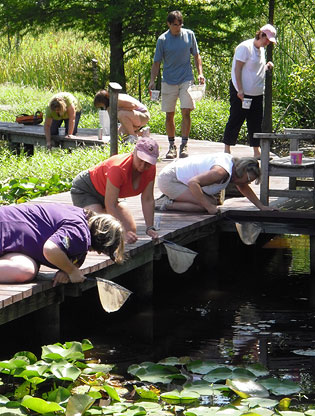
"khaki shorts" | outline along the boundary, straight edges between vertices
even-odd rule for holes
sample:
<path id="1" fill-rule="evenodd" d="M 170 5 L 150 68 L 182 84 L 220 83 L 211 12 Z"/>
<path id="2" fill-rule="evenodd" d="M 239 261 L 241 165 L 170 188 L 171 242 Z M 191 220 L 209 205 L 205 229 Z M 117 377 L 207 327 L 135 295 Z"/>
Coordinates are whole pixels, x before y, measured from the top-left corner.
<path id="1" fill-rule="evenodd" d="M 175 163 L 169 163 L 160 173 L 157 180 L 158 186 L 162 193 L 168 196 L 170 199 L 175 200 L 188 189 L 188 186 L 184 184 L 177 179 L 176 172 Z M 225 195 L 225 190 L 222 190 L 218 193 L 214 195 L 205 194 L 212 200 L 211 202 L 216 205 L 222 205 L 224 201 Z"/>
<path id="2" fill-rule="evenodd" d="M 160 173 L 157 180 L 158 186 L 162 193 L 166 195 L 171 199 L 175 200 L 178 197 L 188 189 L 188 187 L 177 179 L 176 174 L 176 169 L 174 163 L 169 163 Z"/>
<path id="3" fill-rule="evenodd" d="M 176 103 L 178 98 L 180 99 L 180 105 L 181 109 L 187 108 L 192 110 L 195 108 L 195 104 L 189 93 L 187 91 L 189 87 L 193 82 L 192 81 L 188 81 L 182 84 L 172 85 L 165 83 L 167 82 L 162 82 L 161 91 L 162 103 L 161 110 L 164 112 L 174 112 L 176 107 Z"/>

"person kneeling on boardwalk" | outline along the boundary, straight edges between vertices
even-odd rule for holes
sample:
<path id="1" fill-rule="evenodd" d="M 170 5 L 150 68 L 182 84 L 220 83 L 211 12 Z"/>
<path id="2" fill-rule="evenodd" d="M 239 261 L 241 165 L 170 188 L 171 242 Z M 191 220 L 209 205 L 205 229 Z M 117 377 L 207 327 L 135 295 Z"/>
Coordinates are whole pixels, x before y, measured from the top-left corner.
<path id="1" fill-rule="evenodd" d="M 154 198 L 153 193 L 156 170 L 156 165 L 159 154 L 158 144 L 152 138 L 146 137 L 138 140 L 133 153 L 120 155 L 115 155 L 88 170 L 79 173 L 74 179 L 72 184 L 71 193 L 73 204 L 83 208 L 87 208 L 99 213 L 109 213 L 121 221 L 125 231 L 125 238 L 127 243 L 135 243 L 138 238 L 136 234 L 136 224 L 134 219 L 126 204 L 120 199 L 141 194 L 141 198 L 142 210 L 146 226 L 146 234 L 154 239 L 158 238 L 158 234 L 154 228 Z"/>
<path id="2" fill-rule="evenodd" d="M 136 143 L 138 135 L 142 137 L 143 131 L 139 130 L 146 125 L 150 118 L 150 114 L 146 106 L 135 98 L 127 94 L 118 93 L 117 112 L 117 117 L 121 125 L 118 133 L 121 135 L 127 135 L 126 141 L 132 143 Z M 110 105 L 109 98 L 109 92 L 103 89 L 97 92 L 94 99 L 94 106 L 97 108 L 104 108 L 108 110 Z"/>
<path id="3" fill-rule="evenodd" d="M 263 205 L 248 184 L 254 181 L 259 184 L 261 174 L 259 164 L 256 158 L 252 157 L 234 158 L 229 154 L 225 153 L 216 153 L 207 155 L 194 155 L 184 159 L 178 159 L 172 162 L 163 168 L 158 177 L 158 185 L 163 195 L 158 198 L 155 202 L 156 209 L 161 211 L 170 210 L 174 210 L 196 212 L 201 212 L 205 211 L 211 214 L 215 214 L 219 211 L 217 206 L 218 202 L 215 196 L 226 188 L 230 182 L 235 184 L 239 191 L 252 202 L 255 206 L 261 210 L 273 210 L 270 207 Z"/>
<path id="4" fill-rule="evenodd" d="M 83 263 L 88 251 L 95 251 L 105 254 L 118 263 L 123 262 L 124 243 L 122 226 L 116 219 L 109 215 L 102 215 L 70 205 L 63 205 L 54 203 L 36 204 L 23 204 L 0 207 L 0 283 L 23 283 L 31 281 L 37 274 L 41 264 L 58 270 L 54 278 L 54 286 L 58 283 L 79 283 L 85 280 L 84 274 L 78 269 Z"/>
<path id="5" fill-rule="evenodd" d="M 51 149 L 51 135 L 58 135 L 58 128 L 61 126 L 63 121 L 65 122 L 65 138 L 72 138 L 72 136 L 76 135 L 79 121 L 81 114 L 81 106 L 77 98 L 71 94 L 67 92 L 60 92 L 52 97 L 46 109 L 46 113 L 45 117 L 44 128 L 45 135 L 47 148 Z"/>

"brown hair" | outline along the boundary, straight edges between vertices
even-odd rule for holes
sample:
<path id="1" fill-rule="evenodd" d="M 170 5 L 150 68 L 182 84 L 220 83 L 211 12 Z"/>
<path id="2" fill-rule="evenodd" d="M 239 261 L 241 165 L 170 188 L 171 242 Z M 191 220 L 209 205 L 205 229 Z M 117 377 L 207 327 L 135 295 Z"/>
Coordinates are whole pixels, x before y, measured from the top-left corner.
<path id="1" fill-rule="evenodd" d="M 94 106 L 104 106 L 106 110 L 109 106 L 109 99 L 107 90 L 103 89 L 97 92 L 94 98 Z"/>
<path id="2" fill-rule="evenodd" d="M 49 103 L 49 106 L 50 110 L 55 112 L 59 112 L 62 114 L 66 113 L 67 109 L 67 105 L 63 97 L 55 97 L 54 98 L 53 97 Z"/>
<path id="3" fill-rule="evenodd" d="M 167 22 L 171 24 L 172 23 L 176 20 L 181 24 L 183 23 L 183 17 L 181 12 L 177 10 L 170 12 L 167 17 Z"/>

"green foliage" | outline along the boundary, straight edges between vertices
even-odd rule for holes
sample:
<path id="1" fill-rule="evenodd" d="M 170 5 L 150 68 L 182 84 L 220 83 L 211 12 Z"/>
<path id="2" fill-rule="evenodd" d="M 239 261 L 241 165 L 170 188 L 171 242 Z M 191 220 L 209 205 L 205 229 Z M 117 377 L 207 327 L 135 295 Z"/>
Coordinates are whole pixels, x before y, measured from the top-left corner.
<path id="1" fill-rule="evenodd" d="M 313 411 L 305 406 L 305 413 L 298 407 L 289 409 L 292 399 L 297 399 L 301 391 L 300 387 L 297 383 L 279 378 L 266 378 L 269 372 L 260 365 L 244 367 L 227 366 L 213 362 L 191 361 L 190 357 L 169 357 L 157 363 L 147 362 L 132 365 L 127 369 L 133 378 L 132 382 L 111 373 L 113 365 L 98 364 L 93 367 L 85 357 L 85 351 L 92 349 L 93 345 L 87 339 L 80 342 L 75 341 L 43 346 L 40 360 L 32 353 L 25 351 L 18 352 L 11 359 L 0 362 L 0 369 L 4 382 L 0 399 L 0 414 L 20 416 L 30 414 L 65 414 L 69 416 L 81 415 L 160 416 L 168 416 L 179 412 L 186 416 L 219 416 L 226 413 L 230 416 L 252 415 L 271 416 L 276 413 L 285 416 L 294 414 L 312 416 Z M 227 379 L 225 385 L 207 381 L 208 369 L 212 372 L 218 370 L 228 369 L 230 374 L 239 374 L 241 378 L 231 380 Z M 262 375 L 252 378 L 247 376 L 253 367 Z M 194 371 L 202 375 L 200 380 Z M 14 389 L 11 383 L 14 377 Z"/>

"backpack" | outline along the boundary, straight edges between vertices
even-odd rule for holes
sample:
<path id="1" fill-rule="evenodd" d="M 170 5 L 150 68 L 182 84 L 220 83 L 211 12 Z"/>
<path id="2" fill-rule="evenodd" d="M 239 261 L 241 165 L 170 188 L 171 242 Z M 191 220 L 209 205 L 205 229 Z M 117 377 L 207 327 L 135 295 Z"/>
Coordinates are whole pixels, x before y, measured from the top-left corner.
<path id="1" fill-rule="evenodd" d="M 16 122 L 20 124 L 29 125 L 35 125 L 40 124 L 43 120 L 43 113 L 39 111 L 35 111 L 37 112 L 33 115 L 21 114 L 17 116 L 16 117 Z"/>

